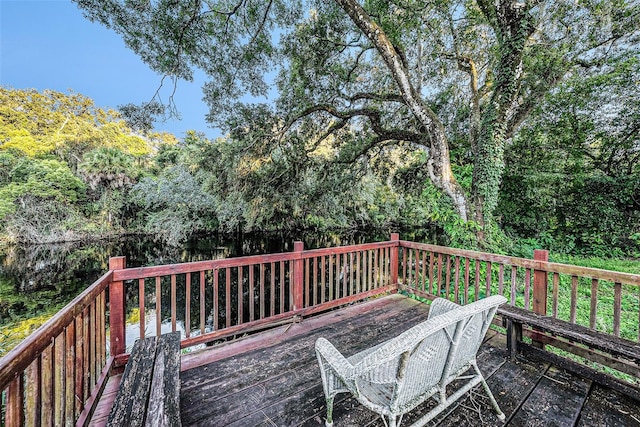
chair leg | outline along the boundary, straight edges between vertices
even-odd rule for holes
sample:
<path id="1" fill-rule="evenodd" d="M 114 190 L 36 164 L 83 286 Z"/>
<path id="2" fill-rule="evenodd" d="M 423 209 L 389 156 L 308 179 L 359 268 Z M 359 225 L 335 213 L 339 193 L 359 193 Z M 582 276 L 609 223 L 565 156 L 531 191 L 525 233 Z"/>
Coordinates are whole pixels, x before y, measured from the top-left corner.
<path id="1" fill-rule="evenodd" d="M 398 427 L 399 425 L 399 423 L 397 421 L 397 416 L 393 415 L 389 415 L 389 421 L 387 424 L 386 422 L 384 423 L 388 426 L 386 427 Z M 384 419 L 384 415 L 383 417 L 383 421 L 385 421 Z"/>
<path id="2" fill-rule="evenodd" d="M 481 379 L 481 383 L 484 389 L 490 400 L 493 407 L 496 412 L 497 416 L 500 421 L 504 422 L 506 418 L 505 414 L 502 412 L 495 398 L 487 384 L 483 376 L 480 372 L 478 367 L 474 363 L 474 368 Z"/>
<path id="3" fill-rule="evenodd" d="M 325 422 L 325 426 L 328 427 L 332 427 L 333 425 L 332 413 L 333 411 L 333 404 L 334 398 L 332 397 L 326 399 L 327 411 L 327 417 Z"/>

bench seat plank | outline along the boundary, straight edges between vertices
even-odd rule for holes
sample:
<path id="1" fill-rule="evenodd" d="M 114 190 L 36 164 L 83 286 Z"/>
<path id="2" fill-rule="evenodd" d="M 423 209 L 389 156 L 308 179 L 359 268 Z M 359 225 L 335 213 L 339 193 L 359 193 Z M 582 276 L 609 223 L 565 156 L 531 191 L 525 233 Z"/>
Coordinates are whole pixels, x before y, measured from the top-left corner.
<path id="1" fill-rule="evenodd" d="M 126 365 L 119 390 L 109 415 L 107 426 L 117 426 L 138 427 L 143 426 L 146 414 L 147 403 L 147 399 L 150 389 L 156 350 L 156 342 L 155 337 L 142 340 L 138 340 L 134 345 L 130 358 Z"/>
<path id="2" fill-rule="evenodd" d="M 592 348 L 606 352 L 614 356 L 622 357 L 634 362 L 640 367 L 640 345 L 634 342 L 596 331 L 581 325 L 573 324 L 557 319 L 532 312 L 521 308 L 506 305 L 499 308 L 498 312 L 502 317 L 521 324 L 540 328 L 554 335 L 565 338 L 577 343 L 585 344 Z"/>
<path id="3" fill-rule="evenodd" d="M 151 427 L 165 426 L 177 427 L 181 426 L 180 411 L 180 338 L 179 333 L 164 334 L 158 338 L 156 362 L 155 364 L 147 412 L 146 426 Z"/>

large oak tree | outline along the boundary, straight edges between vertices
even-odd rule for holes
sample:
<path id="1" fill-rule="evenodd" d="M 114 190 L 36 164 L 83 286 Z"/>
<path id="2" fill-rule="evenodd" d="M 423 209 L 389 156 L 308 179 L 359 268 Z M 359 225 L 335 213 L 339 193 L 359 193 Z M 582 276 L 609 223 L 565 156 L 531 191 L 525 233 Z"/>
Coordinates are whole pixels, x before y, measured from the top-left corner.
<path id="1" fill-rule="evenodd" d="M 542 99 L 572 75 L 608 68 L 622 57 L 638 56 L 640 7 L 637 1 L 613 0 L 462 0 L 365 0 L 304 1 L 295 0 L 74 0 L 85 12 L 86 16 L 115 30 L 152 69 L 175 81 L 192 79 L 196 68 L 210 76 L 204 88 L 204 99 L 210 107 L 209 121 L 231 132 L 255 134 L 255 123 L 261 123 L 263 136 L 285 144 L 288 136 L 307 137 L 308 152 L 331 136 L 336 149 L 336 161 L 349 162 L 394 144 L 408 144 L 426 153 L 425 166 L 434 185 L 448 195 L 463 221 L 476 220 L 481 227 L 492 218 L 503 171 L 505 146 Z M 471 188 L 464 188 L 454 174 L 455 165 L 473 165 Z M 261 105 L 254 103 L 258 96 L 272 96 Z M 278 93 L 273 100 L 272 84 L 277 84 Z"/>

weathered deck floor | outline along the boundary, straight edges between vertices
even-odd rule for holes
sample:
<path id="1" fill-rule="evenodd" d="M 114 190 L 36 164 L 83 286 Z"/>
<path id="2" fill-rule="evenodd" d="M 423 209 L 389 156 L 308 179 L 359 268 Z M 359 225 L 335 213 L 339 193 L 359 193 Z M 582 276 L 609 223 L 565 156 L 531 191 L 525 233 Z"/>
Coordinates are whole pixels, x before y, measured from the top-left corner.
<path id="1" fill-rule="evenodd" d="M 323 426 L 325 413 L 324 398 L 313 344 L 319 336 L 328 337 L 344 354 L 351 354 L 390 338 L 426 318 L 429 307 L 398 294 L 357 305 L 263 333 L 232 343 L 183 356 L 182 367 L 181 416 L 184 426 Z M 632 399 L 544 363 L 527 361 L 512 362 L 507 358 L 503 336 L 490 331 L 478 357 L 478 363 L 507 418 L 508 426 L 640 426 L 640 404 Z M 457 405 L 429 424 L 443 426 L 480 425 L 500 425 L 482 391 L 477 388 L 471 394 L 461 399 Z M 335 399 L 334 426 L 383 426 L 381 419 L 344 393 Z M 404 417 L 402 425 L 408 426 L 424 412 L 423 406 Z"/>

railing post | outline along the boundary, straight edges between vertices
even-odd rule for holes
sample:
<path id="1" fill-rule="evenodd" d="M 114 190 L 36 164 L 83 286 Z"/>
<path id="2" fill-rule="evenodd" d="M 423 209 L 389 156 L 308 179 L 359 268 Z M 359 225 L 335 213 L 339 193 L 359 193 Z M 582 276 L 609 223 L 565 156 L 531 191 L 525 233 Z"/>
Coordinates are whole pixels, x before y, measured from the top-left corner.
<path id="1" fill-rule="evenodd" d="M 391 256 L 390 263 L 391 263 L 390 268 L 390 285 L 396 285 L 397 287 L 398 281 L 398 274 L 399 268 L 398 264 L 399 252 L 399 233 L 391 233 L 390 241 L 398 243 L 391 247 L 390 258 Z"/>
<path id="2" fill-rule="evenodd" d="M 112 281 L 109 287 L 109 309 L 110 331 L 110 355 L 117 356 L 125 353 L 125 348 L 126 344 L 125 337 L 125 298 L 124 285 L 122 281 L 116 282 Z M 109 269 L 112 271 L 126 268 L 126 257 L 111 257 L 109 260 Z"/>
<path id="3" fill-rule="evenodd" d="M 293 312 L 303 308 L 304 271 L 303 270 L 304 261 L 301 257 L 294 259 L 293 290 Z M 294 244 L 294 253 L 300 253 L 304 251 L 304 243 L 300 241 L 296 241 Z"/>
<path id="4" fill-rule="evenodd" d="M 535 313 L 546 315 L 547 313 L 547 300 L 548 278 L 547 271 L 541 270 L 534 270 L 533 309 Z M 534 250 L 534 260 L 541 261 L 548 261 L 548 251 L 544 250 Z"/>

